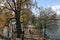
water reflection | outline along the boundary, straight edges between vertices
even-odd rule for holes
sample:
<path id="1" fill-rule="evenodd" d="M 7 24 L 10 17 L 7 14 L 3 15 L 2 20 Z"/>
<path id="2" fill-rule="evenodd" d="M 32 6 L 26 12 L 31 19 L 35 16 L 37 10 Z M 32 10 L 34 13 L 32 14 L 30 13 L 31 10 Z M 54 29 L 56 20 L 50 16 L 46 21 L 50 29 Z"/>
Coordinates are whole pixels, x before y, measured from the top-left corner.
<path id="1" fill-rule="evenodd" d="M 50 38 L 55 39 L 60 39 L 60 21 L 58 21 L 57 25 L 58 23 L 58 29 L 57 27 L 55 31 L 54 29 L 54 27 L 52 31 L 50 30 L 47 29 L 46 33 Z M 54 33 L 53 31 L 54 30 Z"/>

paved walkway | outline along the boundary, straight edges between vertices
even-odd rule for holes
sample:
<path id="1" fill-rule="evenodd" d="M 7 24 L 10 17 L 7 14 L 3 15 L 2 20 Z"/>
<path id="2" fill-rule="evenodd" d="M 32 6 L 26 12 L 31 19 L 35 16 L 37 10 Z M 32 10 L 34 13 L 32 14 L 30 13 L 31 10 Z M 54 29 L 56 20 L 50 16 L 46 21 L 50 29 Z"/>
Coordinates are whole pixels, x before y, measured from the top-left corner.
<path id="1" fill-rule="evenodd" d="M 24 34 L 24 40 L 43 40 L 44 38 L 43 33 L 39 30 L 34 28 L 35 26 L 31 24 L 28 24 L 26 29 L 23 31 L 25 31 Z M 45 40 L 51 40 L 49 38 Z"/>
<path id="2" fill-rule="evenodd" d="M 23 31 L 25 31 L 24 35 L 25 39 L 23 40 L 43 40 L 43 36 L 38 29 L 35 29 L 35 27 L 31 22 L 31 20 L 26 27 L 27 28 Z"/>
<path id="3" fill-rule="evenodd" d="M 25 33 L 24 37 L 27 38 L 23 40 L 43 40 L 43 35 L 38 31 L 40 30 L 35 29 L 29 30 L 31 29 L 25 29 Z"/>

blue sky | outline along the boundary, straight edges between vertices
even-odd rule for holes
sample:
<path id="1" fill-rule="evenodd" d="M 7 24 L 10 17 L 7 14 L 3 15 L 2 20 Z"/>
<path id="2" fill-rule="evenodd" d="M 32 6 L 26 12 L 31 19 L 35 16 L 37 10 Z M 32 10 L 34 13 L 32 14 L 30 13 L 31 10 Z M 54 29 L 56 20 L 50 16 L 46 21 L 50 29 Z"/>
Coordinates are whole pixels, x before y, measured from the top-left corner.
<path id="1" fill-rule="evenodd" d="M 41 6 L 45 8 L 46 7 L 56 5 L 60 5 L 60 0 L 36 0 L 38 4 L 39 8 Z"/>
<path id="2" fill-rule="evenodd" d="M 36 0 L 37 2 L 38 7 L 41 7 L 46 8 L 50 6 L 54 6 L 55 4 L 55 6 L 60 5 L 60 0 Z M 33 9 L 32 13 L 33 12 L 35 14 L 37 14 L 38 10 Z"/>

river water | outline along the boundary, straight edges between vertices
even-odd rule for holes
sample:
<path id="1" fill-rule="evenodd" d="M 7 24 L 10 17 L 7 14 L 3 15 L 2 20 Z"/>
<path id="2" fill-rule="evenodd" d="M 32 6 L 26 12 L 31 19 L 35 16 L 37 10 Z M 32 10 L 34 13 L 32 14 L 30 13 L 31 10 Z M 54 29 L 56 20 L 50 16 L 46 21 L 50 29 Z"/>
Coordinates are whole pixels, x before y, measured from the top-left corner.
<path id="1" fill-rule="evenodd" d="M 46 31 L 47 36 L 48 36 L 53 39 L 60 39 L 60 21 L 58 21 L 57 25 L 58 23 L 58 29 L 54 31 L 56 32 L 53 32 L 49 30 Z M 53 29 L 54 29 L 54 28 L 53 27 Z"/>

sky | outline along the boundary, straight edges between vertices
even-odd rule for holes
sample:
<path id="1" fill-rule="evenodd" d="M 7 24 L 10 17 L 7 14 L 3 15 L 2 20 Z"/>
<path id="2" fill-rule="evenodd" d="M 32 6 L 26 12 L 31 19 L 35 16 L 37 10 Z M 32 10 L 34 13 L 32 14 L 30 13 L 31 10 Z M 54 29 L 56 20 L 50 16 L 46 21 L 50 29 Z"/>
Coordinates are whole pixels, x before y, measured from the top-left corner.
<path id="1" fill-rule="evenodd" d="M 39 8 L 41 6 L 45 8 L 49 6 L 58 5 L 60 5 L 60 0 L 36 0 L 38 4 Z"/>
<path id="2" fill-rule="evenodd" d="M 60 13 L 60 0 L 36 0 L 37 2 L 37 6 L 40 7 L 46 8 L 50 7 L 55 11 L 56 11 L 59 16 Z M 33 13 L 37 15 L 38 15 L 37 12 L 38 14 L 38 9 L 37 11 L 35 10 L 33 10 Z M 58 8 L 59 10 L 57 10 Z"/>

